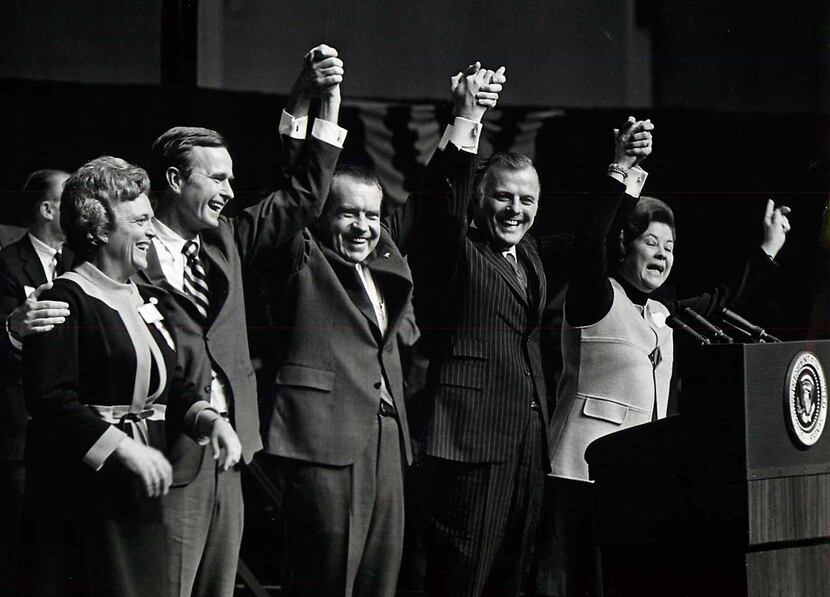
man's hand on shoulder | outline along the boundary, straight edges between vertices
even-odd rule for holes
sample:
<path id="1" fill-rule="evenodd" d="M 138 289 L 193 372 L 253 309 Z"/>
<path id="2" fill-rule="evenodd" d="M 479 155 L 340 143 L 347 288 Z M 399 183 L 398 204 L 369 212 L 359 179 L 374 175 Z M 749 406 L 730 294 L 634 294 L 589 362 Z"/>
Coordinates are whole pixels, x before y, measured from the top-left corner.
<path id="1" fill-rule="evenodd" d="M 37 299 L 42 292 L 52 287 L 53 283 L 49 282 L 38 287 L 21 305 L 11 312 L 6 321 L 7 332 L 15 338 L 19 340 L 31 334 L 48 332 L 56 326 L 64 323 L 70 314 L 68 303 L 60 301 L 42 301 Z"/>

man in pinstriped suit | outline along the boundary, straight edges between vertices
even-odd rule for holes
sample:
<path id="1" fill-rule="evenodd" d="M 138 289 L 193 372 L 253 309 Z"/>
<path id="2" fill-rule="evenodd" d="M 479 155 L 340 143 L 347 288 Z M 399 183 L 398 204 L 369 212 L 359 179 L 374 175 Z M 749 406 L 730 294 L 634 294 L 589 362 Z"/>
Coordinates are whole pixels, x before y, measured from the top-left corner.
<path id="1" fill-rule="evenodd" d="M 454 120 L 432 160 L 423 190 L 405 207 L 413 227 L 408 250 L 415 286 L 416 315 L 430 360 L 427 405 L 415 437 L 431 476 L 426 534 L 427 564 L 425 588 L 428 595 L 518 595 L 526 556 L 536 523 L 547 465 L 546 453 L 547 401 L 539 345 L 540 321 L 546 298 L 545 276 L 534 243 L 525 236 L 537 213 L 540 189 L 538 176 L 529 159 L 516 154 L 495 154 L 474 171 L 480 123 L 486 108 L 475 100 L 489 83 L 503 83 L 503 71 L 480 71 L 474 66 L 453 78 Z M 471 198 L 474 216 L 469 218 Z"/>

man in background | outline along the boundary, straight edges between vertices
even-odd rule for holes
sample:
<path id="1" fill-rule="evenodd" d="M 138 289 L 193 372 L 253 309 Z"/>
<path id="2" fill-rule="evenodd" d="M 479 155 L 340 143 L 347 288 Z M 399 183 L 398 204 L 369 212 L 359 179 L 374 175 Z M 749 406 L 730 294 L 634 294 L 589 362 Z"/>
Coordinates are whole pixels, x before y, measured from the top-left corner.
<path id="1" fill-rule="evenodd" d="M 60 226 L 60 201 L 63 185 L 69 174 L 59 170 L 37 170 L 29 176 L 22 190 L 20 202 L 21 214 L 27 226 L 24 236 L 0 250 L 0 317 L 6 326 L 0 337 L 0 529 L 0 593 L 7 594 L 11 589 L 7 583 L 15 571 L 20 540 L 20 525 L 25 474 L 23 455 L 28 417 L 25 408 L 20 374 L 20 353 L 23 337 L 33 333 L 42 333 L 63 322 L 68 313 L 66 303 L 37 300 L 38 295 L 51 285 L 51 281 L 62 272 L 67 256 L 61 253 L 64 236 Z"/>

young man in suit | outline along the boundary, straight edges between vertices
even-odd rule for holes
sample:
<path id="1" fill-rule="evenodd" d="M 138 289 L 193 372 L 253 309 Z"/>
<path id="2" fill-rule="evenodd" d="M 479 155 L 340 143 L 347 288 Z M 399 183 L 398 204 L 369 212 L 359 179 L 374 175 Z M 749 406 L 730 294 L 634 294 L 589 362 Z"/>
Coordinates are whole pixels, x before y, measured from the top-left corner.
<path id="1" fill-rule="evenodd" d="M 233 220 L 219 213 L 232 197 L 233 163 L 225 141 L 218 133 L 202 128 L 178 127 L 168 130 L 156 140 L 151 151 L 150 172 L 153 191 L 157 199 L 156 232 L 147 268 L 138 275 L 144 280 L 167 290 L 166 306 L 177 337 L 179 356 L 185 374 L 220 413 L 228 417 L 240 439 L 246 464 L 261 447 L 255 378 L 249 355 L 242 285 L 242 269 L 267 255 L 318 217 L 326 197 L 345 133 L 337 124 L 343 67 L 335 49 L 322 45 L 309 51 L 279 127 L 287 154 L 279 188 Z M 176 597 L 232 595 L 243 526 L 243 507 L 239 470 L 221 470 L 210 451 L 182 436 L 174 445 L 170 458 L 174 471 L 174 484 L 165 503 L 170 595 Z M 306 133 L 310 101 L 316 97 L 321 101 L 319 111 L 309 138 Z"/>
<path id="2" fill-rule="evenodd" d="M 430 365 L 427 377 L 427 405 L 415 437 L 430 478 L 427 500 L 428 517 L 425 539 L 427 563 L 425 586 L 427 595 L 519 595 L 522 573 L 539 511 L 546 466 L 547 397 L 539 345 L 541 315 L 546 301 L 546 280 L 535 245 L 526 235 L 534 221 L 539 206 L 540 190 L 538 175 L 527 157 L 510 153 L 494 155 L 473 172 L 484 107 L 476 99 L 488 83 L 503 82 L 503 71 L 485 71 L 474 65 L 453 79 L 454 120 L 433 157 L 425 190 L 410 198 L 404 213 L 410 227 L 408 253 L 415 285 L 415 312 Z"/>
<path id="3" fill-rule="evenodd" d="M 37 297 L 61 271 L 63 264 L 61 250 L 64 239 L 60 226 L 60 201 L 63 185 L 70 174 L 59 170 L 37 170 L 29 176 L 21 193 L 21 212 L 28 226 L 26 234 L 0 251 L 0 317 L 5 323 L 5 331 L 0 334 L 0 515 L 4 521 L 0 526 L 5 529 L 0 538 L 0 590 L 14 573 L 18 548 L 23 489 L 25 478 L 23 455 L 28 417 L 25 408 L 21 383 L 20 354 L 22 337 L 47 331 L 69 314 L 63 302 L 39 301 Z"/>

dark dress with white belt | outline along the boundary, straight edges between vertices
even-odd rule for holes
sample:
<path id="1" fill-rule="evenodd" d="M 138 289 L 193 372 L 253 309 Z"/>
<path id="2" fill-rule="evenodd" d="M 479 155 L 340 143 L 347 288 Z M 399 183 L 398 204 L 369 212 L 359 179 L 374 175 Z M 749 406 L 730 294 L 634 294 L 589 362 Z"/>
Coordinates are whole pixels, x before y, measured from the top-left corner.
<path id="1" fill-rule="evenodd" d="M 27 407 L 32 417 L 27 443 L 28 497 L 25 593 L 36 595 L 116 595 L 120 597 L 162 595 L 166 589 L 166 559 L 162 517 L 163 499 L 147 497 L 140 478 L 115 460 L 112 453 L 125 435 L 164 452 L 168 436 L 183 431 L 195 434 L 196 418 L 209 405 L 177 375 L 173 339 L 155 307 L 151 289 L 113 280 L 87 262 L 57 279 L 41 299 L 68 302 L 70 317 L 50 332 L 28 336 L 24 343 L 23 376 Z"/>

